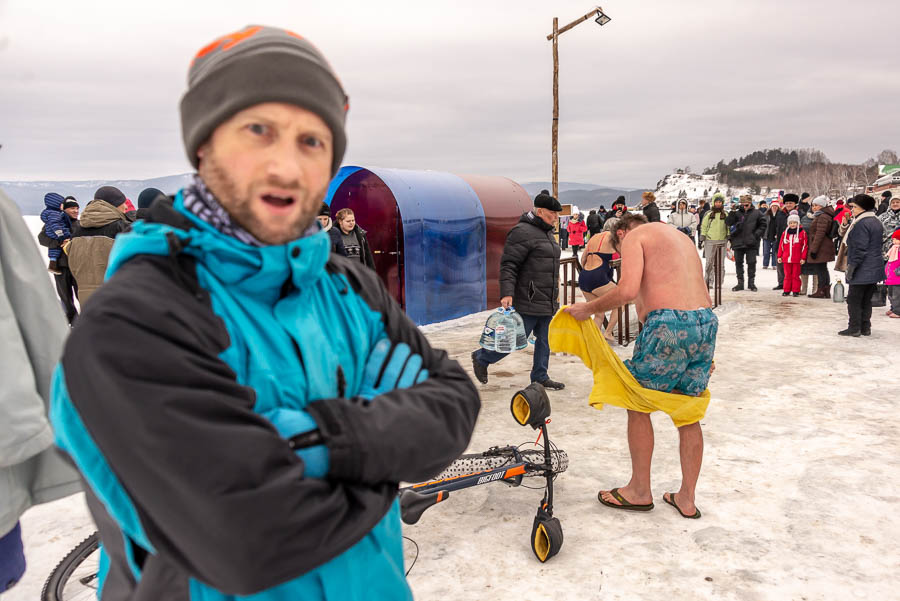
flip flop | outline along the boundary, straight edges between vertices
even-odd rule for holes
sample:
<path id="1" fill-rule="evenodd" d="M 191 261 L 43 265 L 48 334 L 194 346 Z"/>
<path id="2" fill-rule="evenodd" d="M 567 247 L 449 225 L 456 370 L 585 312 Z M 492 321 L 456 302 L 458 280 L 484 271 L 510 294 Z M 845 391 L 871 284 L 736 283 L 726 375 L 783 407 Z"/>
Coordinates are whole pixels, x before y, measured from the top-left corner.
<path id="1" fill-rule="evenodd" d="M 618 488 L 615 488 L 609 491 L 612 496 L 622 504 L 617 504 L 606 501 L 602 497 L 602 492 L 598 493 L 598 500 L 604 505 L 616 509 L 620 509 L 634 511 L 641 511 L 645 512 L 651 510 L 655 507 L 653 503 L 641 505 L 639 504 L 633 504 L 628 501 L 618 492 Z"/>
<path id="2" fill-rule="evenodd" d="M 674 493 L 666 493 L 669 495 L 667 499 L 664 494 L 663 496 L 664 502 L 676 508 L 676 509 L 683 518 L 692 519 L 697 519 L 702 516 L 698 508 L 694 515 L 687 515 L 680 510 L 675 501 Z"/>

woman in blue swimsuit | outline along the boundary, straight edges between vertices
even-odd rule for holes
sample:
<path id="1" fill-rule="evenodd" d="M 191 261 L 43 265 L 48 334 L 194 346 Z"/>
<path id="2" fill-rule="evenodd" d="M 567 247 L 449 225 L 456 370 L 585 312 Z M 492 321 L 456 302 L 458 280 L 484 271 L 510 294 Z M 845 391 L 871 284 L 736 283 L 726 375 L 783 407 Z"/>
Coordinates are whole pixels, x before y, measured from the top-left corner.
<path id="1" fill-rule="evenodd" d="M 612 245 L 610 232 L 607 231 L 591 237 L 582 255 L 583 269 L 579 275 L 578 283 L 586 301 L 589 302 L 609 292 L 615 288 L 616 284 L 612 282 L 613 271 L 611 265 L 612 258 L 615 251 Z M 610 312 L 609 324 L 604 333 L 603 324 L 604 314 L 598 314 L 594 316 L 594 320 L 599 330 L 610 343 L 614 340 L 612 333 L 617 322 L 618 314 L 616 310 Z"/>

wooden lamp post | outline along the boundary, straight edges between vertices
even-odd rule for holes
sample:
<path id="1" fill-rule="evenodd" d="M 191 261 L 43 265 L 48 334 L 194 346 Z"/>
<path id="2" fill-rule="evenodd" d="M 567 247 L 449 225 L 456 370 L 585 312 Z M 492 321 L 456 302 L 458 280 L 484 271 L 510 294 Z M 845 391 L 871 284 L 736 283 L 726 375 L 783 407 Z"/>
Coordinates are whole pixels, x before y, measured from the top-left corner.
<path id="1" fill-rule="evenodd" d="M 553 32 L 547 36 L 547 41 L 552 40 L 553 68 L 553 107 L 552 130 L 552 195 L 558 199 L 558 156 L 557 152 L 558 138 L 559 105 L 558 88 L 558 36 L 591 18 L 596 17 L 595 22 L 602 26 L 612 20 L 599 6 L 585 15 L 561 28 L 558 28 L 558 18 L 553 17 Z"/>

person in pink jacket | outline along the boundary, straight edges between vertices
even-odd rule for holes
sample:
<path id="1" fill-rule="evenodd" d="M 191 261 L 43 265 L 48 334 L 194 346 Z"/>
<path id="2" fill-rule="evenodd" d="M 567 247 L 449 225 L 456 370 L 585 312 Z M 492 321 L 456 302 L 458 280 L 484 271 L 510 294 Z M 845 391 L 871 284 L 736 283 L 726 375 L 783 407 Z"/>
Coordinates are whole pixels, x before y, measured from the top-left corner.
<path id="1" fill-rule="evenodd" d="M 802 265 L 806 262 L 808 250 L 808 239 L 806 233 L 800 226 L 800 218 L 796 211 L 792 211 L 788 218 L 787 228 L 782 235 L 777 251 L 778 263 L 783 264 L 785 276 L 783 287 L 783 297 L 791 294 L 795 297 L 799 296 L 801 285 L 800 273 Z"/>
<path id="2" fill-rule="evenodd" d="M 577 213 L 568 223 L 567 230 L 569 235 L 568 239 L 568 243 L 572 248 L 574 257 L 577 257 L 578 251 L 585 245 L 584 236 L 588 229 L 581 214 Z"/>
<path id="3" fill-rule="evenodd" d="M 900 318 L 900 228 L 892 233 L 891 238 L 892 245 L 889 248 L 885 270 L 886 278 L 886 284 L 888 287 L 888 296 L 890 300 L 890 310 L 885 314 L 889 317 L 894 318 Z"/>

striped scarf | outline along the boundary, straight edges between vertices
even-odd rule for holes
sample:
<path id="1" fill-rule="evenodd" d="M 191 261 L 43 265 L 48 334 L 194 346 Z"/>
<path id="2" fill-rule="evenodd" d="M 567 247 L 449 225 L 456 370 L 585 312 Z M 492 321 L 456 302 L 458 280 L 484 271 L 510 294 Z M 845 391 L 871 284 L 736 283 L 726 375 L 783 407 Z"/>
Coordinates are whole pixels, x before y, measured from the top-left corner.
<path id="1" fill-rule="evenodd" d="M 221 233 L 234 238 L 245 244 L 256 247 L 267 246 L 242 227 L 234 222 L 229 214 L 209 190 L 199 175 L 195 174 L 191 183 L 183 189 L 183 200 L 185 208 L 200 219 L 214 228 Z"/>

